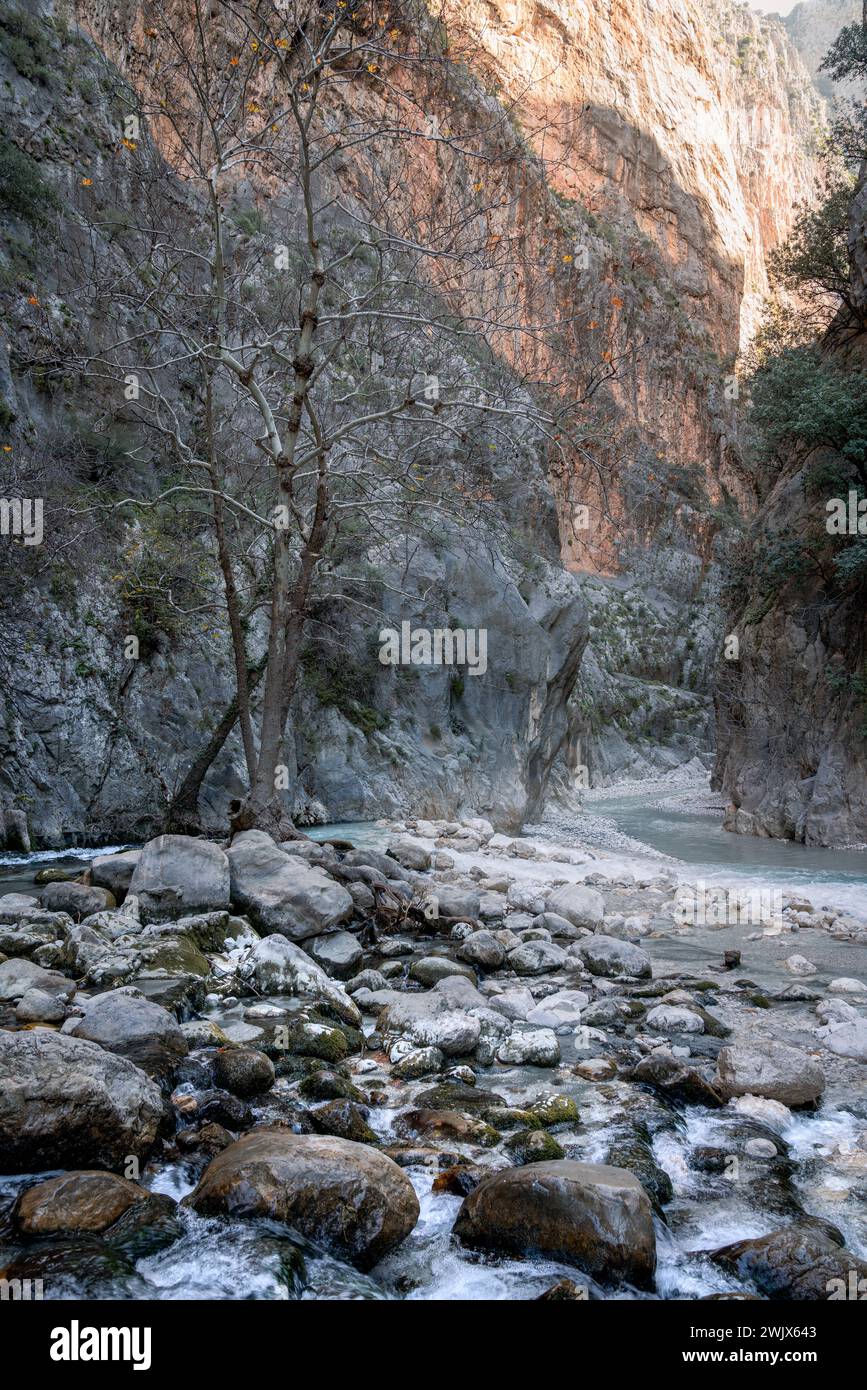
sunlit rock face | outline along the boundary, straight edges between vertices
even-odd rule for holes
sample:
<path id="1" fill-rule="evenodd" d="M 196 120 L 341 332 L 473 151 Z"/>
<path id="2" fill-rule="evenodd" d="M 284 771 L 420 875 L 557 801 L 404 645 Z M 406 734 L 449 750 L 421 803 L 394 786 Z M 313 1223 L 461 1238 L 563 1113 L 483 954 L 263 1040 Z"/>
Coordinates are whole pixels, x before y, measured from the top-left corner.
<path id="1" fill-rule="evenodd" d="M 507 98 L 513 102 L 532 144 L 546 159 L 554 186 L 565 194 L 625 213 L 662 249 L 676 286 L 725 352 L 744 345 L 754 327 L 758 299 L 766 287 L 765 255 L 790 229 L 793 206 L 812 195 L 817 140 L 825 110 L 782 24 L 720 0 L 553 0 L 549 3 L 498 0 L 460 7 L 466 23 L 476 27 Z"/>

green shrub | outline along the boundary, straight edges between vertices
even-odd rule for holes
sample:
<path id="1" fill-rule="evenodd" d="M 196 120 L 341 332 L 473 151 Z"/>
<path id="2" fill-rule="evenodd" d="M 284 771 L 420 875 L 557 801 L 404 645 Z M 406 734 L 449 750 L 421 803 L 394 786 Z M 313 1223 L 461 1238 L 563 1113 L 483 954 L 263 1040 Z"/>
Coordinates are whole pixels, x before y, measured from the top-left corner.
<path id="1" fill-rule="evenodd" d="M 21 219 L 33 225 L 42 225 L 46 223 L 48 210 L 58 207 L 59 201 L 52 188 L 45 182 L 35 160 L 7 139 L 0 137 L 0 206 L 13 217 Z"/>

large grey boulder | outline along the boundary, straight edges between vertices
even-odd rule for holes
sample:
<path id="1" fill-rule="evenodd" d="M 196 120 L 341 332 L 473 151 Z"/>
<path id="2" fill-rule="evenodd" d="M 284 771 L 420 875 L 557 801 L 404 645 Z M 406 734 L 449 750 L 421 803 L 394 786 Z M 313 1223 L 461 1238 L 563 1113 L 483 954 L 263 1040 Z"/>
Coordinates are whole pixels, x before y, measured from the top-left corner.
<path id="1" fill-rule="evenodd" d="M 547 996 L 532 1007 L 525 1016 L 528 1023 L 546 1028 L 575 1027 L 580 1023 L 581 1012 L 589 1002 L 589 995 L 579 990 L 566 989 Z M 491 1002 L 495 1008 L 497 1001 Z"/>
<path id="2" fill-rule="evenodd" d="M 453 1233 L 467 1246 L 518 1255 L 541 1254 L 573 1264 L 604 1282 L 627 1281 L 644 1289 L 652 1285 L 656 1256 L 652 1204 L 640 1182 L 625 1169 L 563 1159 L 502 1170 L 484 1179 L 463 1202 Z"/>
<path id="3" fill-rule="evenodd" d="M 361 1018 L 360 1010 L 341 985 L 331 979 L 325 972 L 303 949 L 280 934 L 273 934 L 260 941 L 252 948 L 239 969 L 239 975 L 259 995 L 284 994 L 313 1001 L 328 1008 L 340 1020 L 354 1027 L 360 1026 Z"/>
<path id="4" fill-rule="evenodd" d="M 483 929 L 472 933 L 460 942 L 457 953 L 461 959 L 482 970 L 495 970 L 501 966 L 505 958 L 505 949 L 490 930 Z"/>
<path id="5" fill-rule="evenodd" d="M 582 884 L 572 884 L 561 887 L 550 896 L 547 903 L 547 912 L 563 917 L 574 926 L 587 928 L 595 931 L 601 926 L 604 918 L 604 899 L 596 889 Z"/>
<path id="6" fill-rule="evenodd" d="M 360 848 L 349 851 L 345 856 L 344 863 L 351 867 L 368 867 L 380 874 L 386 879 L 410 882 L 412 875 L 408 870 L 413 866 L 406 866 L 396 856 L 369 848 Z"/>
<path id="7" fill-rule="evenodd" d="M 129 890 L 133 874 L 141 857 L 141 850 L 127 850 L 111 855 L 99 856 L 92 861 L 90 868 L 90 878 L 93 885 L 109 890 L 119 903 Z"/>
<path id="8" fill-rule="evenodd" d="M 425 899 L 432 917 L 442 917 L 450 919 L 476 920 L 480 917 L 481 895 L 479 891 L 459 884 L 434 883 L 428 891 Z"/>
<path id="9" fill-rule="evenodd" d="M 279 933 L 292 941 L 301 941 L 330 930 L 352 916 L 354 904 L 350 893 L 320 868 L 282 850 L 266 832 L 252 830 L 235 836 L 228 853 L 231 876 L 231 898 L 236 908 L 246 913 L 255 927 L 264 934 Z"/>
<path id="10" fill-rule="evenodd" d="M 121 1168 L 129 1156 L 144 1157 L 153 1147 L 163 1115 L 163 1100 L 158 1086 L 135 1064 L 92 1043 L 47 1029 L 14 1033 L 0 1032 L 0 1172 L 15 1173 L 78 1167 Z"/>
<path id="11" fill-rule="evenodd" d="M 283 1223 L 364 1269 L 372 1267 L 406 1238 L 419 1218 L 419 1203 L 409 1178 L 390 1158 L 368 1145 L 328 1135 L 296 1135 L 285 1129 L 261 1128 L 242 1137 L 212 1160 L 187 1202 L 200 1214 L 262 1217 Z"/>
<path id="12" fill-rule="evenodd" d="M 650 978 L 652 974 L 652 963 L 646 952 L 629 942 L 598 934 L 576 944 L 575 949 L 592 975 L 607 976 L 626 976 L 634 978 Z"/>
<path id="13" fill-rule="evenodd" d="M 229 867 L 227 857 L 219 847 L 209 841 L 181 835 L 162 835 L 145 844 L 134 870 L 127 891 L 138 898 L 142 922 L 148 923 L 177 918 L 194 913 L 229 909 Z"/>
<path id="14" fill-rule="evenodd" d="M 151 1075 L 160 1075 L 170 1071 L 188 1052 L 188 1044 L 175 1018 L 165 1008 L 147 999 L 133 988 L 119 988 L 96 996 L 84 1002 L 84 1017 L 67 1020 L 63 1031 L 72 1036 L 94 1042 L 109 1051 L 128 1058 Z"/>
<path id="15" fill-rule="evenodd" d="M 820 1065 L 804 1052 L 775 1041 L 760 1039 L 735 1043 L 720 1050 L 717 1061 L 716 1089 L 727 1098 L 752 1095 L 779 1101 L 786 1105 L 795 1107 L 810 1104 L 818 1100 L 824 1089 L 824 1077 Z"/>

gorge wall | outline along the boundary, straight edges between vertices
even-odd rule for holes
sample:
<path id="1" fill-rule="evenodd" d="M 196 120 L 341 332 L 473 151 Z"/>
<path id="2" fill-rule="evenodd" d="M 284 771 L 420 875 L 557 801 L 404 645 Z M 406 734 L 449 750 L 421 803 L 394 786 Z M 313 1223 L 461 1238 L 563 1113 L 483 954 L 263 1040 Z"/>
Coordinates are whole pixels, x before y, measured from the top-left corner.
<path id="1" fill-rule="evenodd" d="M 598 782 L 709 754 L 710 671 L 720 638 L 719 562 L 729 526 L 755 503 L 752 481 L 740 458 L 733 382 L 735 355 L 750 334 L 766 279 L 765 258 L 812 187 L 823 106 L 780 24 L 716 0 L 609 3 L 447 6 L 445 32 L 470 63 L 458 87 L 424 93 L 427 114 L 492 129 L 488 179 L 503 196 L 487 198 L 476 219 L 502 245 L 515 293 L 535 322 L 557 315 L 578 319 L 569 341 L 539 345 L 536 360 L 502 361 L 518 377 L 541 377 L 554 400 L 570 381 L 588 397 L 585 449 L 580 457 L 527 429 L 498 468 L 500 514 L 516 533 L 508 555 L 447 530 L 436 540 L 414 537 L 415 620 L 487 628 L 494 657 L 486 677 L 384 672 L 371 655 L 371 631 L 346 622 L 338 659 L 313 652 L 293 706 L 290 757 L 296 813 L 316 819 L 360 818 L 412 810 L 432 816 L 473 809 L 511 827 L 536 809 L 552 765 L 569 772 L 577 742 Z M 155 829 L 196 741 L 206 736 L 231 692 L 231 658 L 220 624 L 186 624 L 130 670 L 119 640 L 127 623 L 115 576 L 146 538 L 134 527 L 93 530 L 85 564 L 72 574 L 61 553 L 40 565 L 18 547 L 4 557 L 2 801 L 26 811 L 34 837 L 44 843 L 97 838 L 138 839 Z M 82 170 L 116 168 L 118 82 L 146 89 L 149 63 L 143 6 L 86 0 L 74 8 L 41 4 L 25 45 L 0 42 L 0 105 L 9 136 L 62 204 L 59 247 L 86 240 L 105 269 L 131 253 L 123 225 L 132 220 L 132 187 L 113 174 L 113 208 L 93 217 L 79 191 Z M 80 487 L 81 405 L 74 389 L 51 378 L 50 334 L 75 330 L 79 257 L 39 249 L 44 231 L 8 206 L 1 293 L 14 331 L 0 373 L 12 476 L 18 486 L 50 473 L 67 490 Z M 227 800 L 240 790 L 241 749 L 233 737 L 204 787 L 205 824 L 222 826 Z M 422 198 L 468 175 L 456 154 L 421 165 L 403 196 Z M 364 556 L 381 568 L 384 613 L 405 537 L 394 537 L 393 552 Z M 348 161 L 344 187 L 363 214 L 364 181 Z M 242 191 L 257 215 L 272 192 L 254 187 Z M 470 319 L 474 291 L 465 285 L 455 303 Z M 23 597 L 12 585 L 23 558 L 29 584 Z M 147 486 L 158 486 L 160 461 L 149 456 Z M 205 538 L 189 538 L 213 570 Z M 576 524 L 576 508 L 587 506 L 590 524 Z"/>

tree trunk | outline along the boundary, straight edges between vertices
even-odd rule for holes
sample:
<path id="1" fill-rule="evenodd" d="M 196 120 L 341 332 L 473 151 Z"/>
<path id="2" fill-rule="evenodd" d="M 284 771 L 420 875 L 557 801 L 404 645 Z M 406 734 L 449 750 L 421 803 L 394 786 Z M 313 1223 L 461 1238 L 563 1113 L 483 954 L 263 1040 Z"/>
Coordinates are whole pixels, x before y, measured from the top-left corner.
<path id="1" fill-rule="evenodd" d="M 201 832 L 201 824 L 198 813 L 198 801 L 203 781 L 234 727 L 239 711 L 237 694 L 227 706 L 223 715 L 210 737 L 190 766 L 168 807 L 165 819 L 165 833 L 197 834 Z M 260 680 L 267 663 L 264 655 L 256 664 L 246 669 L 247 691 L 253 691 Z"/>

